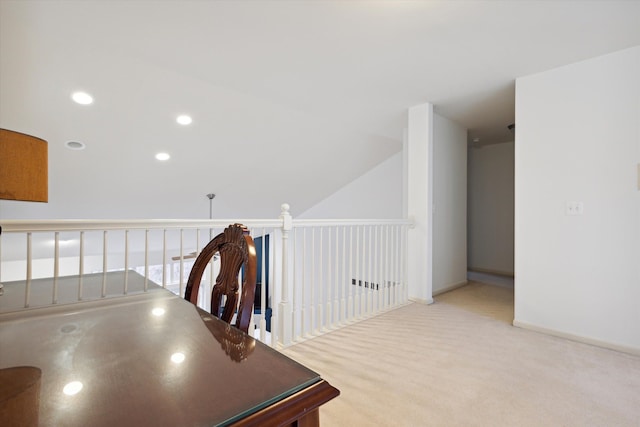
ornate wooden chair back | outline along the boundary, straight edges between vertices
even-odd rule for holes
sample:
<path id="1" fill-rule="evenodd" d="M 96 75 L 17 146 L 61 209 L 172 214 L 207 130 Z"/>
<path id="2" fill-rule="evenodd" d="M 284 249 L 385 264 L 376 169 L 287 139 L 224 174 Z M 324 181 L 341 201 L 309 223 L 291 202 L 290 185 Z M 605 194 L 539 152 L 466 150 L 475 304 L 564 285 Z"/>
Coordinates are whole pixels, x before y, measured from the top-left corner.
<path id="1" fill-rule="evenodd" d="M 252 314 L 256 282 L 257 264 L 255 246 L 247 228 L 241 224 L 234 224 L 229 226 L 206 245 L 196 259 L 187 282 L 185 294 L 185 299 L 197 305 L 198 292 L 203 274 L 212 257 L 218 252 L 220 256 L 220 271 L 212 290 L 211 307 L 210 313 L 230 324 L 237 309 L 236 321 L 234 326 L 247 333 Z M 238 277 L 241 267 L 244 267 L 242 293 L 238 306 L 238 292 L 239 288 Z M 226 296 L 224 307 L 221 311 L 222 295 Z"/>

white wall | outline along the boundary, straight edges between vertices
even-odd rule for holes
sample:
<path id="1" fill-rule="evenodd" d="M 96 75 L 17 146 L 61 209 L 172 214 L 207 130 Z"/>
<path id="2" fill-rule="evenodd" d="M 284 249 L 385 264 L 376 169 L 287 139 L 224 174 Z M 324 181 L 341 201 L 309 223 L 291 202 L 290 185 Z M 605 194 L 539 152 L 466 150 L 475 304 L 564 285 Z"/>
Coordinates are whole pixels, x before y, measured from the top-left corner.
<path id="1" fill-rule="evenodd" d="M 1 268 L 2 278 L 2 282 L 21 281 L 26 280 L 26 260 L 10 261 L 2 262 Z M 54 277 L 54 258 L 47 258 L 45 259 L 32 259 L 32 272 L 31 279 Z M 59 276 L 69 276 L 78 275 L 79 271 L 79 257 L 61 257 L 59 260 Z M 96 271 L 102 271 L 103 265 L 103 256 L 86 256 L 83 260 L 85 273 L 90 273 Z M 110 265 L 109 268 L 122 268 L 122 265 L 114 266 Z"/>
<path id="2" fill-rule="evenodd" d="M 433 216 L 432 269 L 423 268 L 431 264 L 426 253 L 415 263 L 422 266 L 420 276 L 412 279 L 414 287 L 410 289 L 410 297 L 427 302 L 432 301 L 431 294 L 455 287 L 466 282 L 467 254 L 466 206 L 467 202 L 467 155 L 466 130 L 455 123 L 436 114 L 426 114 L 430 110 L 424 106 L 418 106 L 411 110 L 419 119 L 418 127 L 427 116 L 433 118 L 433 165 L 429 164 L 428 146 L 421 147 L 426 151 L 420 155 L 416 151 L 409 161 L 420 162 L 425 172 L 432 166 L 434 211 Z M 398 153 L 299 216 L 299 218 L 402 218 L 403 204 L 403 153 Z M 424 190 L 429 187 L 428 178 L 418 186 L 413 176 L 413 186 Z M 433 287 L 428 290 L 430 281 Z M 424 216 L 429 217 L 425 210 Z"/>
<path id="3" fill-rule="evenodd" d="M 433 194 L 432 289 L 434 294 L 466 283 L 467 259 L 467 220 L 467 137 L 466 130 L 455 123 L 434 113 L 433 168 Z"/>
<path id="4" fill-rule="evenodd" d="M 468 216 L 467 220 L 468 232 L 468 249 L 467 260 L 468 268 L 473 270 L 512 275 L 514 271 L 514 142 L 487 145 L 480 148 L 468 148 Z"/>
<path id="5" fill-rule="evenodd" d="M 26 280 L 27 276 L 26 264 L 26 260 L 11 260 L 1 262 L 1 278 L 2 282 L 21 281 Z M 54 257 L 36 258 L 32 259 L 31 275 L 31 279 L 48 278 L 55 276 Z M 59 259 L 58 272 L 58 276 L 73 276 L 79 274 L 80 257 L 76 256 L 61 256 Z M 83 274 L 89 274 L 103 271 L 104 263 L 103 255 L 85 255 L 83 258 Z M 124 254 L 114 252 L 109 254 L 107 267 L 107 271 L 119 270 L 125 268 Z M 142 252 L 132 252 L 128 254 L 128 269 L 134 269 L 145 265 L 145 254 Z M 163 253 L 160 251 L 150 251 L 146 256 L 150 266 L 163 264 Z"/>
<path id="6" fill-rule="evenodd" d="M 378 219 L 397 219 L 402 218 L 402 152 L 399 152 L 386 160 L 301 214 L 297 218 L 348 219 L 355 218 Z"/>
<path id="7" fill-rule="evenodd" d="M 640 46 L 634 48 L 518 79 L 516 86 L 516 119 L 517 127 L 515 149 L 516 186 L 515 217 L 515 324 L 635 352 L 640 352 L 640 196 L 637 166 L 640 161 Z M 570 216 L 565 214 L 567 201 L 584 202 L 583 215 Z"/>

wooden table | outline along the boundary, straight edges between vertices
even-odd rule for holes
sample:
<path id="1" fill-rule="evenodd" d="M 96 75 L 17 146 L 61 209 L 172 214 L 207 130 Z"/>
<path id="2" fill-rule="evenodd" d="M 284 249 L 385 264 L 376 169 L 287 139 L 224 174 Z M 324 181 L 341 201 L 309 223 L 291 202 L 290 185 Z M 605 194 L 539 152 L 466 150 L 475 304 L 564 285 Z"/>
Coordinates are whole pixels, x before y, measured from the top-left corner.
<path id="1" fill-rule="evenodd" d="M 160 290 L 130 296 L 0 314 L 0 369 L 18 366 L 32 366 L 41 369 L 39 425 L 48 426 L 235 426 L 317 426 L 319 422 L 318 407 L 340 393 L 316 373 L 165 290 Z M 74 394 L 67 394 L 71 383 L 83 387 Z"/>
<path id="2" fill-rule="evenodd" d="M 29 284 L 28 309 L 49 307 L 53 305 L 61 305 L 110 298 L 117 298 L 127 295 L 134 295 L 146 292 L 162 291 L 161 287 L 132 270 L 128 270 L 70 276 L 64 276 L 56 278 L 40 278 L 31 280 Z M 0 314 L 15 311 L 25 311 L 25 305 L 26 281 L 16 281 L 14 282 L 4 282 L 3 295 L 0 295 Z"/>

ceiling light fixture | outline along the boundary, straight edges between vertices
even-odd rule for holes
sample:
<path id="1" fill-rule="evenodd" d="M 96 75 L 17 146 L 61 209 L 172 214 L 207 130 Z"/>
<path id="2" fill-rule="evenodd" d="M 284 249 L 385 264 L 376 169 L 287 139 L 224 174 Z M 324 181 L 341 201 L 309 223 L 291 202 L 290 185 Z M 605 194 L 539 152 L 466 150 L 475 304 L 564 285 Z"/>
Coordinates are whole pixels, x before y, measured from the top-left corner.
<path id="1" fill-rule="evenodd" d="M 85 92 L 73 92 L 72 97 L 73 101 L 79 104 L 84 105 L 88 105 L 93 103 L 93 97 L 87 93 Z"/>
<path id="2" fill-rule="evenodd" d="M 162 153 L 157 153 L 155 156 L 156 159 L 160 161 L 166 161 L 170 159 L 170 155 L 168 153 L 160 152 Z"/>
<path id="3" fill-rule="evenodd" d="M 177 123 L 181 124 L 182 125 L 188 125 L 192 123 L 192 119 L 190 116 L 186 115 L 181 115 L 176 118 Z"/>

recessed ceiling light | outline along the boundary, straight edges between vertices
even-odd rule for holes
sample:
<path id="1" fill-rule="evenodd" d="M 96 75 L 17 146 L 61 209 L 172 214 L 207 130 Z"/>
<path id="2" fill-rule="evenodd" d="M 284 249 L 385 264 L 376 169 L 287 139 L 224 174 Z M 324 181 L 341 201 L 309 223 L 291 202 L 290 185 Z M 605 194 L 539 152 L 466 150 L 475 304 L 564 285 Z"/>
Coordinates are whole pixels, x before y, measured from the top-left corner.
<path id="1" fill-rule="evenodd" d="M 190 116 L 186 115 L 181 115 L 176 118 L 177 123 L 181 124 L 182 125 L 188 125 L 192 123 L 192 119 Z"/>
<path id="2" fill-rule="evenodd" d="M 77 103 L 83 105 L 88 105 L 92 103 L 93 103 L 93 97 L 87 93 L 85 92 L 76 92 L 72 94 L 72 99 Z"/>
<path id="3" fill-rule="evenodd" d="M 170 159 L 170 155 L 168 153 L 160 152 L 162 153 L 157 153 L 155 156 L 156 159 L 161 161 L 165 161 Z"/>
<path id="4" fill-rule="evenodd" d="M 82 150 L 86 147 L 84 143 L 76 141 L 69 141 L 65 143 L 65 145 L 68 149 L 75 150 Z"/>

